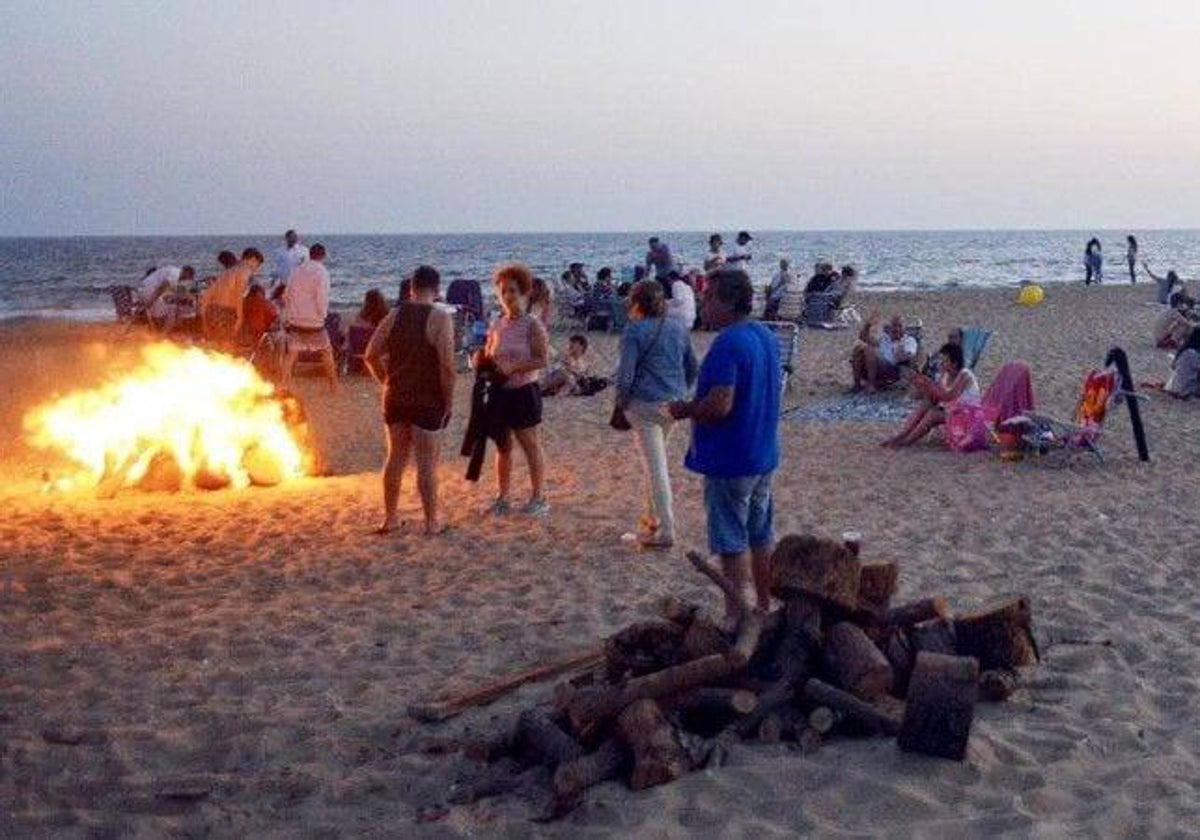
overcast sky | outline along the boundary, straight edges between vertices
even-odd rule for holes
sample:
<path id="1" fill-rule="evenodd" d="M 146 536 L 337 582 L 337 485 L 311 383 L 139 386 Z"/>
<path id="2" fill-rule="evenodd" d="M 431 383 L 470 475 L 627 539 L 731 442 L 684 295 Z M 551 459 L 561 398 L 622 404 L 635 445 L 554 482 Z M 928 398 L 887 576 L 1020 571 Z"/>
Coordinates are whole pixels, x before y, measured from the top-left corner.
<path id="1" fill-rule="evenodd" d="M 0 235 L 272 232 L 287 226 L 326 232 L 357 232 L 1028 227 L 1200 227 L 1200 4 L 1197 0 L 835 0 L 736 2 L 625 0 L 293 2 L 83 2 L 6 0 L 0 5 Z"/>

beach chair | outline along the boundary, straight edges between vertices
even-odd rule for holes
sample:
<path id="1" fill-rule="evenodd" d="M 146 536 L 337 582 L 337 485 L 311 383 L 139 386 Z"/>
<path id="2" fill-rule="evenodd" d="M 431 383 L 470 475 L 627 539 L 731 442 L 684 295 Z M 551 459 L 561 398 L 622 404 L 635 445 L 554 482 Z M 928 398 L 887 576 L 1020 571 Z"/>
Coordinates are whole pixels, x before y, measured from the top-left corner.
<path id="1" fill-rule="evenodd" d="M 137 324 L 151 324 L 150 317 L 134 287 L 127 285 L 110 285 L 107 290 L 112 298 L 117 323 L 124 326 L 126 332 L 133 326 Z"/>
<path id="2" fill-rule="evenodd" d="M 776 339 L 781 363 L 782 389 L 785 394 L 790 392 L 794 374 L 799 364 L 800 342 L 800 333 L 798 324 L 788 321 L 762 321 L 763 326 L 770 330 Z"/>
<path id="3" fill-rule="evenodd" d="M 561 287 L 554 296 L 555 321 L 569 328 L 573 326 L 580 328 L 585 328 L 590 314 L 589 302 L 586 296 L 572 289 Z"/>
<path id="4" fill-rule="evenodd" d="M 965 367 L 974 370 L 982 355 L 992 334 L 990 330 L 974 327 L 964 327 L 962 331 L 962 345 Z"/>
<path id="5" fill-rule="evenodd" d="M 346 336 L 341 325 L 341 315 L 335 312 L 329 312 L 326 317 L 324 325 L 332 350 L 335 368 L 339 372 L 344 371 L 346 354 Z M 324 351 L 314 350 L 300 350 L 296 361 L 296 365 L 321 363 Z"/>
<path id="6" fill-rule="evenodd" d="M 808 328 L 825 329 L 843 328 L 847 325 L 837 321 L 837 312 L 840 296 L 837 292 L 827 291 L 825 292 L 816 292 L 804 295 L 804 303 L 802 317 L 803 324 Z"/>
<path id="7" fill-rule="evenodd" d="M 1030 412 L 1000 422 L 997 429 L 1017 433 L 1028 452 L 1039 456 L 1045 456 L 1055 452 L 1089 452 L 1101 462 L 1105 460 L 1100 444 L 1104 423 L 1113 399 L 1125 393 L 1120 387 L 1121 380 L 1116 369 L 1108 368 L 1102 371 L 1092 370 L 1087 376 L 1071 422 L 1062 421 L 1049 416 Z"/>

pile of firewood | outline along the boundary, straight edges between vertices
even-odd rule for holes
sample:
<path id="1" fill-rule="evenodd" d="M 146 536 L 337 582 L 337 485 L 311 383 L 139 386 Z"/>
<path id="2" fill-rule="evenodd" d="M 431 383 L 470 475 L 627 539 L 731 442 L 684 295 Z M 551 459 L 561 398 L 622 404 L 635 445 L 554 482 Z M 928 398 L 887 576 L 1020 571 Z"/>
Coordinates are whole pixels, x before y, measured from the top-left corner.
<path id="1" fill-rule="evenodd" d="M 808 536 L 786 536 L 772 557 L 772 592 L 784 605 L 770 614 L 744 616 L 736 634 L 726 633 L 695 605 L 668 598 L 660 606 L 662 619 L 634 623 L 606 641 L 602 659 L 593 668 L 559 685 L 548 703 L 524 711 L 505 732 L 472 745 L 466 753 L 493 764 L 493 771 L 456 791 L 455 802 L 538 785 L 546 796 L 545 817 L 568 812 L 588 787 L 608 779 L 625 778 L 634 790 L 669 782 L 695 769 L 718 765 L 731 739 L 753 738 L 768 742 L 793 741 L 807 752 L 837 733 L 894 735 L 902 750 L 961 760 L 966 752 L 976 699 L 1003 700 L 1018 686 L 1017 668 L 1037 661 L 1029 603 L 1024 597 L 1008 597 L 973 613 L 953 615 L 940 596 L 892 607 L 898 570 L 894 561 L 863 562 L 843 544 Z M 740 596 L 718 570 L 693 553 L 691 563 L 725 592 Z"/>

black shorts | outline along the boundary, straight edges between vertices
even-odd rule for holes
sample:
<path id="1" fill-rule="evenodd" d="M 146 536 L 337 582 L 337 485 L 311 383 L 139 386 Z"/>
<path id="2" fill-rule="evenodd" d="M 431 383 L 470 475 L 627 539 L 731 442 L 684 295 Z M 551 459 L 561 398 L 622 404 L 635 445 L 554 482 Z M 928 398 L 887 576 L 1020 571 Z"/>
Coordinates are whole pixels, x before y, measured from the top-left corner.
<path id="1" fill-rule="evenodd" d="M 537 383 L 533 383 L 512 389 L 501 388 L 493 393 L 493 417 L 498 425 L 510 430 L 521 430 L 539 425 L 542 420 L 542 399 Z"/>
<path id="2" fill-rule="evenodd" d="M 430 432 L 442 430 L 448 424 L 449 416 L 443 406 L 407 404 L 387 393 L 384 400 L 384 419 L 386 424 L 391 425 L 399 423 L 405 423 Z"/>

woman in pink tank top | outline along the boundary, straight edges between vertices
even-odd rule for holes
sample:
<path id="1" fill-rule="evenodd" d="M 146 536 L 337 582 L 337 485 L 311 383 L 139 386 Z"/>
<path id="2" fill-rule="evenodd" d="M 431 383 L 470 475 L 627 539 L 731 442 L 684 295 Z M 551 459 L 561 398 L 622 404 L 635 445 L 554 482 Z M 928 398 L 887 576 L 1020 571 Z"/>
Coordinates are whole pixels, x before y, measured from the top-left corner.
<path id="1" fill-rule="evenodd" d="M 534 277 L 527 266 L 512 263 L 496 271 L 494 280 L 503 311 L 489 331 L 485 354 L 507 378 L 503 386 L 493 395 L 490 408 L 495 422 L 511 432 L 497 448 L 498 498 L 488 511 L 496 516 L 511 512 L 510 492 L 512 467 L 512 437 L 516 438 L 528 464 L 531 483 L 531 496 L 523 512 L 537 516 L 550 512 L 542 493 L 544 458 L 538 430 L 542 416 L 541 398 L 537 383 L 538 373 L 546 367 L 548 358 L 548 337 L 545 326 L 528 312 L 529 297 Z"/>

